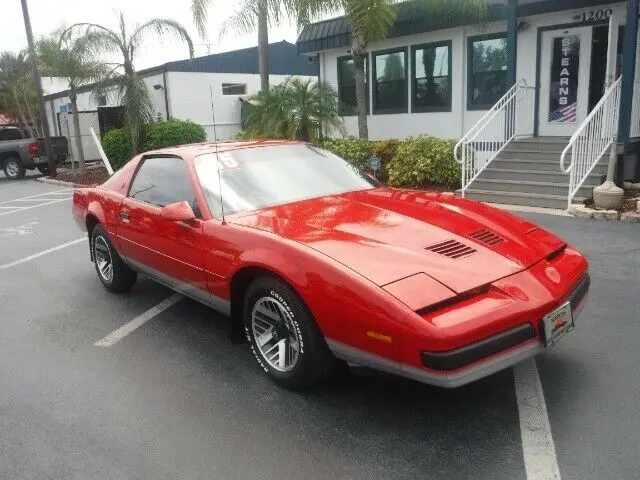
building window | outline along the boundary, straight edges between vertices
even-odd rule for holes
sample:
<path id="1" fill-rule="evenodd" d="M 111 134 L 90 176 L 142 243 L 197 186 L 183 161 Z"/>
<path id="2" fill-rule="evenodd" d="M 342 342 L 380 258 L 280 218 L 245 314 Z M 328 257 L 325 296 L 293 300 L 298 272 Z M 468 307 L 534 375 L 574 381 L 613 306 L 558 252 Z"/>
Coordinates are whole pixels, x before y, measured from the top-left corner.
<path id="1" fill-rule="evenodd" d="M 338 78 L 338 89 L 341 115 L 347 116 L 356 114 L 356 104 L 357 106 L 356 95 L 355 64 L 352 56 L 346 56 L 337 58 Z M 366 110 L 369 114 L 369 93 L 368 60 L 369 59 L 365 58 L 364 66 L 365 74 Z"/>
<path id="2" fill-rule="evenodd" d="M 373 93 L 373 107 L 374 113 L 405 113 L 408 111 L 407 104 L 408 95 L 407 88 L 407 50 L 403 48 L 373 53 L 373 73 L 375 81 Z"/>
<path id="3" fill-rule="evenodd" d="M 106 106 L 107 104 L 107 99 L 106 95 L 102 94 L 98 94 L 96 99 L 97 103 L 97 106 Z"/>
<path id="4" fill-rule="evenodd" d="M 451 111 L 451 79 L 452 59 L 451 55 L 452 45 L 450 41 L 412 47 L 412 70 L 413 74 L 412 93 L 412 112 L 438 112 Z"/>
<path id="5" fill-rule="evenodd" d="M 507 92 L 507 42 L 505 34 L 498 34 L 479 37 L 470 38 L 468 53 L 469 58 L 468 101 L 468 108 L 472 110 L 489 109 Z"/>
<path id="6" fill-rule="evenodd" d="M 238 83 L 222 83 L 222 91 L 223 95 L 246 95 L 246 84 Z"/>

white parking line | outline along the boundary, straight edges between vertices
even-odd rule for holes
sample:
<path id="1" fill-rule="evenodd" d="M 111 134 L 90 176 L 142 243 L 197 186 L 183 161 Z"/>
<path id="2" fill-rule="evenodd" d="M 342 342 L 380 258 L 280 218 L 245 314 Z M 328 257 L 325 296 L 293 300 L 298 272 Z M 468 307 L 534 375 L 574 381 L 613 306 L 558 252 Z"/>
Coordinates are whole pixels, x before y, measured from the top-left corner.
<path id="1" fill-rule="evenodd" d="M 48 254 L 62 249 L 79 243 L 87 240 L 85 236 L 81 238 L 77 239 L 34 254 L 4 265 L 0 265 L 0 270 L 9 268 L 35 259 Z"/>
<path id="2" fill-rule="evenodd" d="M 105 347 L 110 347 L 122 339 L 165 310 L 169 308 L 179 301 L 184 298 L 181 294 L 176 293 L 166 299 L 135 318 L 126 324 L 106 336 L 100 340 L 94 343 L 94 346 Z"/>
<path id="3" fill-rule="evenodd" d="M 513 369 L 519 416 L 524 460 L 528 480 L 560 480 L 561 478 L 557 461 L 555 447 L 549 422 L 545 399 L 535 359 L 531 358 L 517 365 Z"/>
<path id="4" fill-rule="evenodd" d="M 65 189 L 61 189 L 45 192 L 38 194 L 31 195 L 10 200 L 0 201 L 0 205 L 3 204 L 10 203 L 14 201 L 22 200 L 50 195 L 71 194 L 73 190 L 67 188 Z"/>
<path id="5" fill-rule="evenodd" d="M 64 198 L 56 200 L 49 201 L 44 203 L 22 207 L 11 207 L 16 209 L 12 210 L 14 211 L 4 212 L 0 213 L 0 216 L 2 216 L 11 214 L 40 207 L 57 203 L 70 200 L 73 198 L 68 196 L 68 198 Z"/>

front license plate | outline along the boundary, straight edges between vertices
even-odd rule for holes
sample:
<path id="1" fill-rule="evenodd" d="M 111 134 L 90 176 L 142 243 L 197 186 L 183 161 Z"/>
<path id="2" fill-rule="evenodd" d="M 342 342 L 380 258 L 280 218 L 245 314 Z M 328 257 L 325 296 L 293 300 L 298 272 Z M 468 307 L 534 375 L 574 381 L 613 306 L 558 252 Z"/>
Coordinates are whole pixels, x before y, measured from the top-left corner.
<path id="1" fill-rule="evenodd" d="M 543 317 L 543 324 L 545 335 L 545 342 L 547 347 L 554 345 L 557 341 L 569 332 L 574 328 L 574 321 L 572 315 L 572 311 L 570 302 L 567 302 L 552 312 Z"/>

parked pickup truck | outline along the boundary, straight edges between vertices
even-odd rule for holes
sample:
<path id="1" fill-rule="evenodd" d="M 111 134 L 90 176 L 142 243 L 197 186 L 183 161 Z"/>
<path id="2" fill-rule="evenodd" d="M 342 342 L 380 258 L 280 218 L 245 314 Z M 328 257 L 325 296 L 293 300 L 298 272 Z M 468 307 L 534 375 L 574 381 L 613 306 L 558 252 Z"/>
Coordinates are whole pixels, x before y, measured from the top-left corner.
<path id="1" fill-rule="evenodd" d="M 11 179 L 19 179 L 25 176 L 26 170 L 32 170 L 36 168 L 41 172 L 47 174 L 49 169 L 45 146 L 43 138 L 29 138 L 24 136 L 21 130 L 15 127 L 2 127 L 0 130 L 0 166 L 4 171 L 6 176 Z M 65 161 L 69 155 L 69 149 L 66 137 L 59 136 L 51 138 L 54 157 L 58 163 Z"/>

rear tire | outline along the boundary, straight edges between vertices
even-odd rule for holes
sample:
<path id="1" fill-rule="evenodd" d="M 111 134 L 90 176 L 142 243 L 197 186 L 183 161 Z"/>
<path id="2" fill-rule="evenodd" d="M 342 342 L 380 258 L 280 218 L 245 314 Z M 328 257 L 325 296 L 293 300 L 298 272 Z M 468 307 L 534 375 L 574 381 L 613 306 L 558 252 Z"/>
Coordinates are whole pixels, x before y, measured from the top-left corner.
<path id="1" fill-rule="evenodd" d="M 26 170 L 20 158 L 16 156 L 12 156 L 5 159 L 4 166 L 4 171 L 6 176 L 11 179 L 14 180 L 22 179 L 26 175 Z"/>
<path id="2" fill-rule="evenodd" d="M 122 260 L 110 241 L 104 229 L 99 224 L 93 228 L 91 235 L 91 244 L 92 254 L 96 271 L 101 282 L 108 291 L 115 293 L 123 293 L 129 291 L 137 279 L 137 273 L 129 268 Z"/>
<path id="3" fill-rule="evenodd" d="M 262 277 L 253 281 L 248 289 L 244 300 L 243 321 L 248 344 L 258 364 L 271 379 L 281 386 L 293 390 L 300 390 L 313 386 L 328 376 L 334 361 L 321 332 L 301 298 L 287 285 L 281 281 L 270 277 Z"/>

